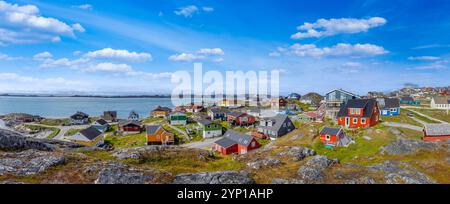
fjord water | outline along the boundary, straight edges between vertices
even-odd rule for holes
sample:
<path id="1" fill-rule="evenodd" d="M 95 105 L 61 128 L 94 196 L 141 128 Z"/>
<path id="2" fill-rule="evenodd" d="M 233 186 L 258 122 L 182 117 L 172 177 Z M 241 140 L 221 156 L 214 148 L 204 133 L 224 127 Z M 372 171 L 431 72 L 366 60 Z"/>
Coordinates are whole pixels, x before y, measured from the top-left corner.
<path id="1" fill-rule="evenodd" d="M 67 118 L 77 111 L 81 111 L 93 116 L 100 116 L 104 111 L 113 110 L 118 112 L 119 118 L 126 118 L 131 111 L 136 111 L 141 117 L 145 117 L 149 115 L 150 111 L 159 105 L 162 106 L 173 107 L 172 103 L 170 98 L 117 98 L 73 97 L 12 97 L 6 96 L 4 97 L 0 97 L 0 115 L 11 113 L 26 113 L 35 115 L 39 115 L 43 117 L 56 118 Z"/>

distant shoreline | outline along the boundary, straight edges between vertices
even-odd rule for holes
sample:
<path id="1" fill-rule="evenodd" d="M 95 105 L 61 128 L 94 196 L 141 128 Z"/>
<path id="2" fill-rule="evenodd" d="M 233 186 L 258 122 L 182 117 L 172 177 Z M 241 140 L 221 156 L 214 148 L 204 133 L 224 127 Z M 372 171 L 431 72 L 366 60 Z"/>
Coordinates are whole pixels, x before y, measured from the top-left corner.
<path id="1" fill-rule="evenodd" d="M 110 96 L 102 95 L 45 95 L 25 94 L 0 94 L 0 97 L 63 97 L 82 98 L 171 98 L 171 96 L 167 95 L 114 95 Z"/>

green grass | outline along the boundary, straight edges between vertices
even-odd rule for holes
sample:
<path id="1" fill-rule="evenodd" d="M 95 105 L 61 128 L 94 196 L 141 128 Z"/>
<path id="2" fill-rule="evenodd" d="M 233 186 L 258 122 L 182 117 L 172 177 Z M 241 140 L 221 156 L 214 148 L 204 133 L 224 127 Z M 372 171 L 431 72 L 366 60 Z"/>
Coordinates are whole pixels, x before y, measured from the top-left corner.
<path id="1" fill-rule="evenodd" d="M 52 139 L 57 136 L 60 132 L 61 130 L 59 128 L 53 127 L 49 128 L 51 127 L 45 127 L 37 125 L 25 125 L 25 127 L 31 129 L 29 130 L 38 131 L 42 131 L 49 130 L 53 132 L 47 136 L 48 139 Z"/>
<path id="2" fill-rule="evenodd" d="M 72 136 L 81 131 L 83 129 L 70 129 L 66 132 L 65 132 L 64 136 Z"/>
<path id="3" fill-rule="evenodd" d="M 114 136 L 110 134 L 106 135 L 105 142 L 112 144 L 115 148 L 119 149 L 123 149 L 139 147 L 146 146 L 146 140 L 147 142 L 146 133 L 144 130 L 144 132 L 137 134 L 122 136 Z"/>
<path id="4" fill-rule="evenodd" d="M 70 120 L 68 119 L 44 119 L 40 121 L 39 124 L 50 126 L 66 126 L 70 125 Z"/>
<path id="5" fill-rule="evenodd" d="M 151 117 L 153 118 L 147 118 L 143 120 L 142 119 L 142 123 L 150 123 L 161 122 L 165 120 L 166 119 L 160 118 L 155 118 Z"/>
<path id="6" fill-rule="evenodd" d="M 367 134 L 367 132 L 363 130 L 357 130 L 357 135 L 351 135 L 356 142 L 347 147 L 325 148 L 322 142 L 320 142 L 318 138 L 312 143 L 312 148 L 316 150 L 317 153 L 321 155 L 325 155 L 331 158 L 337 158 L 343 162 L 353 162 L 359 158 L 367 158 L 376 155 L 380 152 L 380 148 L 394 141 L 396 137 L 390 133 L 384 128 L 382 128 L 383 133 L 377 133 Z M 370 141 L 363 139 L 363 136 L 368 136 L 372 138 Z M 365 162 L 364 161 L 359 162 Z"/>
<path id="7" fill-rule="evenodd" d="M 401 115 L 393 116 L 381 116 L 382 120 L 388 122 L 393 122 L 404 123 L 421 127 L 423 125 L 418 122 L 410 118 L 407 114 L 411 112 L 405 109 L 401 109 L 400 114 Z"/>
<path id="8" fill-rule="evenodd" d="M 235 161 L 232 156 L 222 156 L 216 155 L 211 158 L 204 155 L 207 160 L 199 159 L 200 151 L 192 150 L 188 151 L 166 151 L 162 153 L 150 153 L 146 155 L 144 159 L 135 164 L 141 167 L 143 166 L 148 168 L 161 170 L 165 170 L 174 173 L 172 174 L 184 173 L 201 172 L 205 171 L 209 172 L 231 170 L 242 170 L 246 165 L 242 162 Z"/>
<path id="9" fill-rule="evenodd" d="M 440 120 L 445 121 L 450 123 L 450 110 L 449 113 L 448 115 L 446 110 L 441 110 L 423 109 L 413 109 L 416 111 L 429 116 Z"/>
<path id="10" fill-rule="evenodd" d="M 440 123 L 440 122 L 433 120 L 430 119 L 426 117 L 424 117 L 416 113 L 411 113 L 415 116 L 414 117 L 427 123 Z"/>
<path id="11" fill-rule="evenodd" d="M 46 138 L 48 139 L 52 139 L 56 137 L 60 132 L 61 130 L 58 128 L 54 128 L 52 133 Z"/>

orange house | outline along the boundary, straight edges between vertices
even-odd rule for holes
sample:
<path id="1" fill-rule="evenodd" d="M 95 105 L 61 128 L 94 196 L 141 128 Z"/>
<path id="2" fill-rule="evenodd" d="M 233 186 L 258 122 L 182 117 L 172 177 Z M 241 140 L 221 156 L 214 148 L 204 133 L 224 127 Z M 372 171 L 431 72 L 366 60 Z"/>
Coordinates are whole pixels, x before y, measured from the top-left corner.
<path id="1" fill-rule="evenodd" d="M 162 145 L 173 144 L 175 139 L 173 134 L 164 129 L 162 126 L 158 125 L 154 125 L 152 126 L 146 126 L 147 138 L 147 145 Z"/>
<path id="2" fill-rule="evenodd" d="M 342 128 L 335 128 L 325 127 L 321 130 L 320 135 L 320 139 L 323 144 L 324 142 L 325 147 L 329 148 L 345 146 L 346 147 L 351 143 L 354 141 L 349 137 L 346 134 Z"/>
<path id="3" fill-rule="evenodd" d="M 348 102 L 341 106 L 340 110 L 337 115 L 337 120 L 338 124 L 351 128 L 367 128 L 372 127 L 376 125 L 380 119 L 380 113 L 377 101 L 374 99 L 352 99 L 347 101 Z"/>

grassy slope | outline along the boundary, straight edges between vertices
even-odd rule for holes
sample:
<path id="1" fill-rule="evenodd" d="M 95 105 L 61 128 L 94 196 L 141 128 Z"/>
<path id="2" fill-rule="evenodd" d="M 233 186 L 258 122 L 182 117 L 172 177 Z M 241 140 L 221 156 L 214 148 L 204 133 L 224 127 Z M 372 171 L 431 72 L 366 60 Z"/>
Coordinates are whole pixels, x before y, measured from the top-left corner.
<path id="1" fill-rule="evenodd" d="M 447 113 L 445 110 L 440 110 L 422 109 L 413 109 L 416 111 L 424 114 L 435 118 L 441 120 L 445 121 L 450 123 L 450 110 L 448 116 Z"/>

